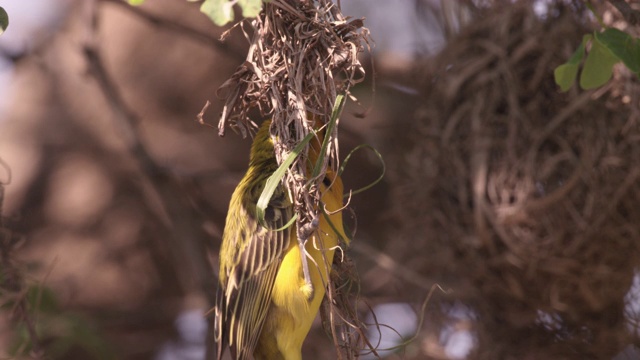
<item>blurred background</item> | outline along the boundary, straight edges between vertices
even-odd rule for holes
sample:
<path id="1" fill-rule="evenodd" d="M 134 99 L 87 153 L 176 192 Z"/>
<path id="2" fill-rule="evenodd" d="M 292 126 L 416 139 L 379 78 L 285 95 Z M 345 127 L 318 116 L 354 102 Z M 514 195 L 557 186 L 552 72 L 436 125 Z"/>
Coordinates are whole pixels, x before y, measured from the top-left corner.
<path id="1" fill-rule="evenodd" d="M 356 231 L 350 255 L 359 273 L 358 315 L 371 325 L 367 332 L 380 357 L 396 359 L 638 359 L 638 316 L 640 312 L 640 277 L 635 276 L 640 260 L 640 175 L 636 165 L 640 160 L 639 89 L 636 75 L 616 66 L 613 80 L 600 90 L 560 93 L 553 81 L 553 69 L 568 59 L 586 34 L 599 26 L 583 1 L 341 0 L 343 15 L 364 18 L 374 40 L 362 55 L 368 78 L 352 90 L 359 102 L 349 102 L 340 124 L 341 157 L 361 143 L 373 145 L 387 162 L 383 182 L 351 200 L 349 222 Z M 206 318 L 215 289 L 214 270 L 230 195 L 246 169 L 250 141 L 230 131 L 221 139 L 215 128 L 223 104 L 215 92 L 245 59 L 248 42 L 237 28 L 221 43 L 222 31 L 199 11 L 199 4 L 182 0 L 150 0 L 135 8 L 119 0 L 0 0 L 11 21 L 0 43 L 0 358 L 203 360 Z M 344 174 L 345 189 L 357 189 L 377 179 L 383 167 L 372 152 L 356 152 Z M 337 355 L 318 320 L 305 344 L 304 359 L 333 359 Z M 637 35 L 638 28 L 606 0 L 593 7 L 606 23 Z M 203 117 L 210 127 L 196 120 L 208 99 L 212 104 Z M 377 358 L 365 350 L 361 358 Z"/>

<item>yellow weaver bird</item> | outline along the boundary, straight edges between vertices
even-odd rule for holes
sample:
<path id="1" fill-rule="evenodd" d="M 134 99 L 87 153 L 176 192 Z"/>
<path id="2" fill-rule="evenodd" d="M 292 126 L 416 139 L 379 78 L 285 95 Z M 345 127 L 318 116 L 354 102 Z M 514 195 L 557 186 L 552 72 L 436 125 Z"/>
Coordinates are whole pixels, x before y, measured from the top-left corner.
<path id="1" fill-rule="evenodd" d="M 219 287 L 217 295 L 214 332 L 217 344 L 217 359 L 221 359 L 227 344 L 234 360 L 251 359 L 251 354 L 255 360 L 300 360 L 302 344 L 319 309 L 327 284 L 335 249 L 341 237 L 347 241 L 343 228 L 341 212 L 331 213 L 342 208 L 343 183 L 332 169 L 328 169 L 324 179 L 320 184 L 321 204 L 329 214 L 331 225 L 320 212 L 318 228 L 309 238 L 306 244 L 307 261 L 312 287 L 306 282 L 303 273 L 303 260 L 294 225 L 283 230 L 284 225 L 292 218 L 294 210 L 283 184 L 278 186 L 265 212 L 265 228 L 256 219 L 256 204 L 270 175 L 278 168 L 274 152 L 273 143 L 269 135 L 270 121 L 264 121 L 252 144 L 248 170 L 232 195 L 226 221 L 220 253 Z M 315 163 L 320 147 L 318 141 L 312 142 L 309 153 L 311 164 Z"/>

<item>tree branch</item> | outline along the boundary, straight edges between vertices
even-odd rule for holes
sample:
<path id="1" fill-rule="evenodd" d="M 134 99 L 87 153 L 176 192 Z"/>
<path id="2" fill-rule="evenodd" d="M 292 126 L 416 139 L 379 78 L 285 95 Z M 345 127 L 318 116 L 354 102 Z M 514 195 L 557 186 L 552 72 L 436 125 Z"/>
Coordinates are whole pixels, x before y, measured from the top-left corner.
<path id="1" fill-rule="evenodd" d="M 634 9 L 624 0 L 608 0 L 622 15 L 625 20 L 631 25 L 635 26 L 640 25 L 640 11 Z"/>
<path id="2" fill-rule="evenodd" d="M 95 36 L 99 28 L 97 15 L 98 9 L 88 3 L 89 15 L 89 26 L 88 35 L 83 50 L 89 69 L 90 74 L 94 77 L 112 112 L 114 123 L 123 135 L 123 140 L 131 153 L 138 162 L 147 181 L 151 183 L 162 203 L 164 210 L 171 222 L 170 250 L 175 257 L 174 262 L 183 290 L 204 292 L 212 304 L 214 296 L 215 280 L 214 275 L 209 264 L 205 245 L 209 238 L 202 228 L 202 219 L 191 206 L 175 177 L 162 167 L 157 164 L 147 151 L 140 139 L 139 128 L 139 120 L 135 113 L 128 107 L 104 65 Z"/>

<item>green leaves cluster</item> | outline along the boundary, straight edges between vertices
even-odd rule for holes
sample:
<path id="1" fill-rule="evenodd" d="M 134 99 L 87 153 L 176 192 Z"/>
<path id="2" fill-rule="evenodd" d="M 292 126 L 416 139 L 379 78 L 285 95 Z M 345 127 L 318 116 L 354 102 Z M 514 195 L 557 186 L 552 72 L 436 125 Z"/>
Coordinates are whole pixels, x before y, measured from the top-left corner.
<path id="1" fill-rule="evenodd" d="M 579 80 L 580 87 L 586 90 L 596 88 L 608 82 L 612 75 L 613 66 L 621 61 L 633 72 L 640 76 L 640 40 L 624 32 L 614 28 L 607 28 L 603 31 L 584 35 L 582 42 L 568 62 L 557 67 L 554 72 L 555 81 L 560 87 L 562 91 L 567 91 L 574 83 L 578 73 L 579 67 L 584 57 L 587 45 L 591 43 L 591 48 L 587 55 Z"/>
<path id="2" fill-rule="evenodd" d="M 263 0 L 205 0 L 201 6 L 200 10 L 205 14 L 218 26 L 223 26 L 234 20 L 233 5 L 237 3 L 242 10 L 242 16 L 245 18 L 252 18 L 257 16 L 260 12 L 262 8 L 262 4 Z"/>
<path id="3" fill-rule="evenodd" d="M 1 7 L 0 8 L 0 35 L 6 30 L 9 24 L 9 20 L 7 12 Z"/>
<path id="4" fill-rule="evenodd" d="M 15 312 L 21 305 L 23 310 L 27 312 L 20 315 L 25 321 L 18 322 L 12 332 L 13 338 L 8 352 L 16 359 L 26 358 L 35 348 L 34 341 L 38 340 L 40 349 L 46 353 L 46 358 L 54 360 L 61 359 L 68 359 L 73 352 L 83 351 L 86 360 L 111 360 L 117 358 L 110 344 L 108 344 L 97 328 L 82 316 L 78 314 L 63 311 L 56 295 L 50 288 L 37 285 L 31 285 L 26 290 L 23 297 L 13 297 L 11 293 L 3 293 L 0 288 L 0 311 Z M 36 333 L 37 339 L 34 339 L 32 331 Z"/>
<path id="5" fill-rule="evenodd" d="M 204 1 L 201 6 L 200 10 L 212 20 L 217 26 L 223 26 L 234 20 L 234 15 L 233 6 L 236 4 L 240 6 L 243 18 L 252 18 L 257 16 L 261 12 L 263 0 L 205 0 Z M 129 4 L 136 6 L 136 5 L 140 5 L 146 0 L 127 0 Z M 191 2 L 195 2 L 200 0 L 186 0 Z M 271 0 L 264 0 L 265 3 Z"/>

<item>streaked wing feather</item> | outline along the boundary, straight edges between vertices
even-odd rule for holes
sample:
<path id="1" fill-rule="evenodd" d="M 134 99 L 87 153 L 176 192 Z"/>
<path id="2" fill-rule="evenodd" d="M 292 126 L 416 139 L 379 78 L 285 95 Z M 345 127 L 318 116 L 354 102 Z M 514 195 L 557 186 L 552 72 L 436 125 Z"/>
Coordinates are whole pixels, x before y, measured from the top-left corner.
<path id="1" fill-rule="evenodd" d="M 256 345 L 270 305 L 272 290 L 284 251 L 289 246 L 290 229 L 274 231 L 283 227 L 292 215 L 292 208 L 283 198 L 285 193 L 281 190 L 276 192 L 266 211 L 265 221 L 269 228 L 262 227 L 255 217 L 255 208 L 238 208 L 239 212 L 230 218 L 239 222 L 235 229 L 247 229 L 236 234 L 224 234 L 224 236 L 240 236 L 247 233 L 255 234 L 246 243 L 241 239 L 224 239 L 235 244 L 246 244 L 238 248 L 233 265 L 226 268 L 227 282 L 217 291 L 216 312 L 216 335 L 218 343 L 218 356 L 221 357 L 224 345 L 228 341 L 232 357 L 236 359 L 250 359 Z"/>

